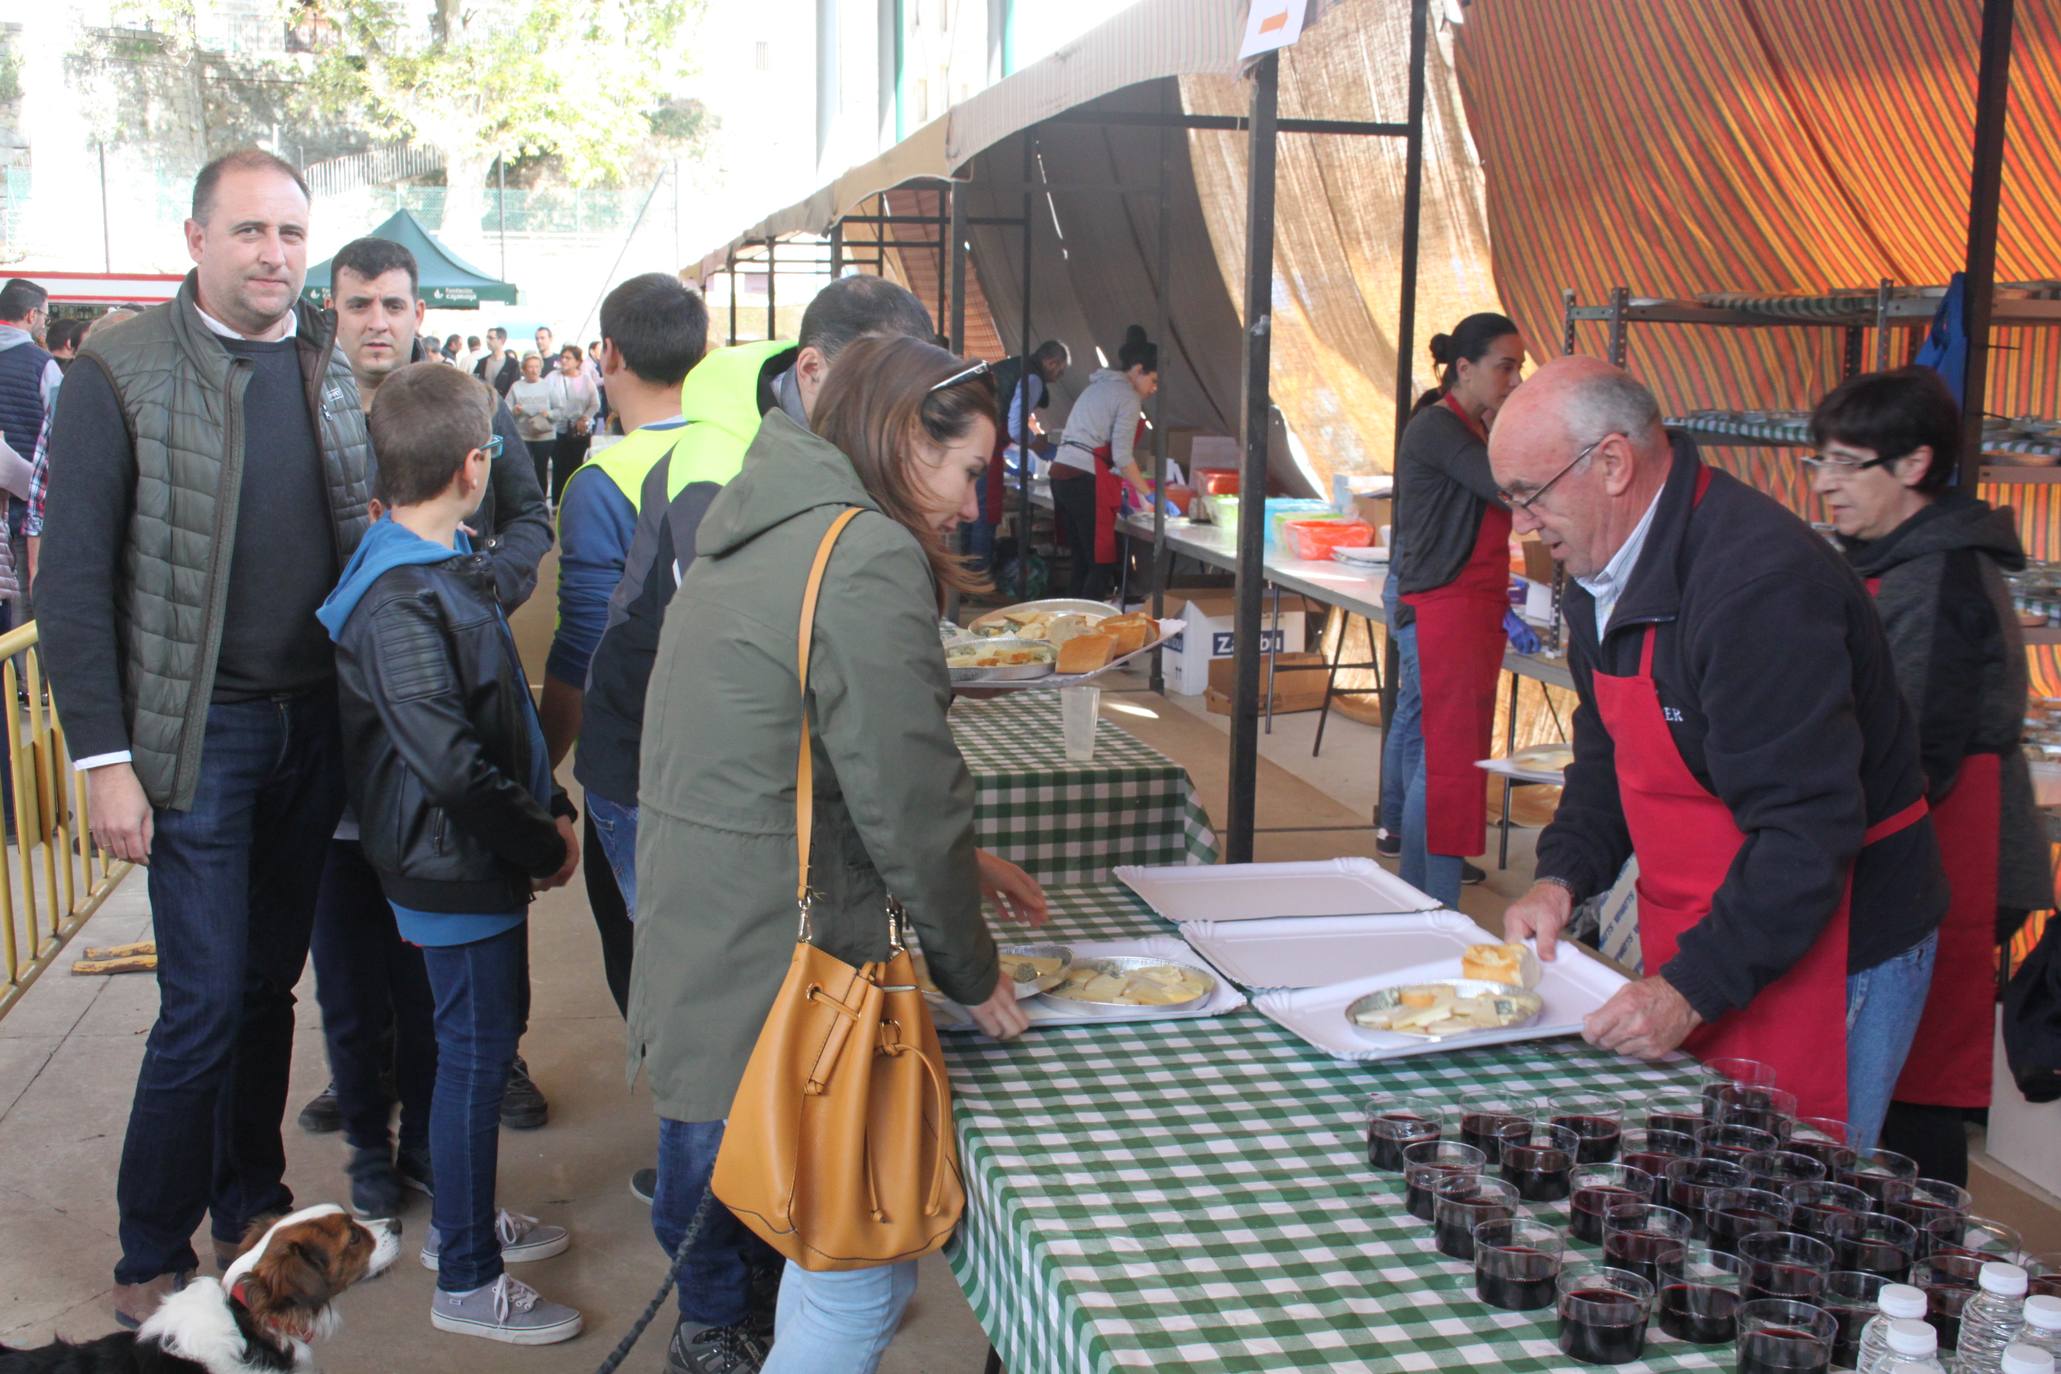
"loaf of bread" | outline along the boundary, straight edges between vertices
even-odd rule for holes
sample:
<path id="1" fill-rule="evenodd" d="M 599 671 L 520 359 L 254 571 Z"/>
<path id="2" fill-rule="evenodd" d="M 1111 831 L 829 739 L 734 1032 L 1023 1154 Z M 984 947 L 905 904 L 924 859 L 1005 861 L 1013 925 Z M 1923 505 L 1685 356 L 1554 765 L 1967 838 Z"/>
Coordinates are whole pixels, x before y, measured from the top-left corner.
<path id="1" fill-rule="evenodd" d="M 1536 987 L 1541 976 L 1538 960 L 1531 950 L 1522 944 L 1475 944 L 1463 951 L 1461 972 L 1464 978 L 1500 982 L 1528 990 Z"/>
<path id="2" fill-rule="evenodd" d="M 1116 641 L 1109 636 L 1098 632 L 1075 637 L 1060 646 L 1055 670 L 1060 675 L 1078 674 L 1096 671 L 1107 665 L 1115 655 Z"/>
<path id="3" fill-rule="evenodd" d="M 1156 627 L 1150 617 L 1140 614 L 1130 614 L 1107 619 L 1096 627 L 1098 633 L 1113 638 L 1118 655 L 1133 653 L 1143 648 L 1153 640 Z"/>

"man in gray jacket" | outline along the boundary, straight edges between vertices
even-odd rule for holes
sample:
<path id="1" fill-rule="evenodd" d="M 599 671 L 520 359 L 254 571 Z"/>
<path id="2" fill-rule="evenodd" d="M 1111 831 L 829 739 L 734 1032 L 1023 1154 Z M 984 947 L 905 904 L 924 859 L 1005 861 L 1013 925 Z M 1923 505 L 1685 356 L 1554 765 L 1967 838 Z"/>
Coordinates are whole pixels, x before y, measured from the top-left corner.
<path id="1" fill-rule="evenodd" d="M 332 647 L 313 615 L 366 529 L 372 456 L 351 370 L 322 315 L 297 303 L 306 273 L 307 188 L 289 163 L 248 148 L 212 161 L 197 177 L 185 240 L 196 266 L 172 301 L 88 342 L 65 380 L 50 445 L 65 478 L 50 491 L 44 531 L 41 624 L 52 688 L 78 766 L 87 772 L 94 839 L 121 859 L 148 866 L 162 1003 L 140 1068 L 117 1184 L 122 1259 L 115 1267 L 117 1320 L 136 1326 L 198 1266 L 189 1238 L 209 1211 L 216 1259 L 225 1266 L 252 1219 L 291 1209 L 280 1136 L 293 1034 L 293 988 L 305 963 L 317 883 L 343 798 Z"/>

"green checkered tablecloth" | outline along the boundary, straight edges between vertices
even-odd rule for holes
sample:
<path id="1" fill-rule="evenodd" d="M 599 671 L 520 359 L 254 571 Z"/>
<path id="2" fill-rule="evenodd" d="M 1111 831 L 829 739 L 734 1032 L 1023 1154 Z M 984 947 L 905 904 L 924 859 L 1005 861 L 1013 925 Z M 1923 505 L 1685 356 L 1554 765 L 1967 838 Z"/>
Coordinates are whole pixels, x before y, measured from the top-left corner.
<path id="1" fill-rule="evenodd" d="M 959 1033 L 945 1036 L 969 1196 L 968 1212 L 947 1255 L 959 1283 L 1011 1374 L 1099 1374 L 1110 1370 L 1291 1371 L 1569 1370 L 1577 1367 L 1556 1349 L 1552 1313 L 1508 1313 L 1477 1302 L 1470 1267 L 1438 1255 L 1428 1227 L 1404 1211 L 1399 1179 L 1368 1169 L 1358 1104 L 1373 1089 L 1604 1090 L 1635 1100 L 1695 1085 L 1688 1065 L 1639 1065 L 1566 1038 L 1409 1059 L 1382 1066 L 1354 1066 L 1323 1056 L 1249 1008 L 1215 1018 L 1032 1031 L 1011 1045 Z M 1054 890 L 1051 938 L 1128 938 L 1169 929 L 1121 887 Z M 1622 1370 L 1731 1369 L 1733 1347 L 1698 1348 L 1669 1339 L 1653 1325 L 1645 1359 Z M 1565 1203 L 1526 1205 L 1529 1215 L 1565 1229 Z M 1570 1259 L 1596 1258 L 1597 1250 L 1569 1242 Z"/>
<path id="2" fill-rule="evenodd" d="M 1020 865 L 1048 886 L 1105 882 L 1116 865 L 1158 866 L 1215 863 L 1216 839 L 1185 769 L 1104 719 L 1097 722 L 1095 758 L 1082 764 L 1064 758 L 1057 692 L 1024 691 L 986 701 L 960 700 L 952 707 L 951 724 L 976 785 L 976 834 L 982 847 Z"/>

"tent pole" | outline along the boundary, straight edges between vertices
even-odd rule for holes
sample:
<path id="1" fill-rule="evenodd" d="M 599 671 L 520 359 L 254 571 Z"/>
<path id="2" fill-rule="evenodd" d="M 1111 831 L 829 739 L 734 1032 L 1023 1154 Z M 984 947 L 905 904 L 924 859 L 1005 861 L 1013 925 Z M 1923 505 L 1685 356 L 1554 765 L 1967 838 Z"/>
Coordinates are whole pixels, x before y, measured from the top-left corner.
<path id="1" fill-rule="evenodd" d="M 1153 337 L 1161 351 L 1158 388 L 1153 399 L 1152 420 L 1154 434 L 1153 475 L 1155 495 L 1165 490 L 1170 436 L 1166 420 L 1170 350 L 1168 341 L 1171 239 L 1171 127 L 1163 124 L 1158 130 L 1159 178 L 1157 203 L 1156 331 Z M 1153 517 L 1154 528 L 1151 612 L 1155 622 L 1165 616 L 1165 588 L 1171 565 L 1171 551 L 1167 541 L 1163 500 L 1155 499 Z M 1151 656 L 1149 687 L 1155 693 L 1164 692 L 1163 649 Z M 1161 88 L 1161 108 L 1166 109 L 1168 95 L 1179 78 L 1168 78 L 1169 84 Z"/>
<path id="2" fill-rule="evenodd" d="M 948 184 L 946 193 L 949 198 L 950 222 L 950 302 L 949 345 L 952 353 L 963 357 L 966 351 L 965 328 L 966 313 L 965 294 L 967 265 L 965 248 L 966 224 L 966 203 L 957 184 Z"/>
<path id="3" fill-rule="evenodd" d="M 949 339 L 947 324 L 947 302 L 948 246 L 952 220 L 951 189 L 948 182 L 941 182 L 939 189 L 938 216 L 936 222 L 938 233 L 938 284 L 938 306 L 935 320 L 939 333 Z"/>
<path id="4" fill-rule="evenodd" d="M 1034 169 L 1033 127 L 1022 134 L 1022 170 L 1025 189 L 1022 196 L 1023 240 L 1019 356 L 1022 360 L 1019 388 L 1023 430 L 1028 431 L 1030 404 L 1029 366 L 1031 349 L 1032 257 L 1034 241 L 1033 207 L 1030 188 Z M 1031 474 L 1033 458 L 1028 446 L 1019 444 L 1019 494 L 1018 597 L 1028 600 L 1029 564 L 1032 542 Z"/>
<path id="5" fill-rule="evenodd" d="M 728 344 L 734 347 L 738 341 L 738 314 L 736 256 L 734 247 L 728 251 L 726 269 L 728 276 L 729 319 Z"/>
<path id="6" fill-rule="evenodd" d="M 831 226 L 829 248 L 829 277 L 834 282 L 841 276 L 844 256 L 844 222 L 840 220 Z"/>
<path id="7" fill-rule="evenodd" d="M 769 235 L 766 241 L 767 287 L 768 292 L 766 338 L 769 342 L 777 337 L 776 300 L 777 296 L 776 265 L 777 237 Z"/>
<path id="8" fill-rule="evenodd" d="M 1414 402 L 1415 319 L 1420 237 L 1423 154 L 1423 119 L 1426 85 L 1428 0 L 1413 0 L 1408 80 L 1406 161 L 1401 256 L 1401 279 L 1396 347 L 1397 371 L 1393 450 L 1398 455 Z M 1384 625 L 1380 706 L 1384 731 L 1394 718 L 1399 679 L 1398 650 L 1392 627 Z M 1399 512 L 1400 482 L 1396 479 L 1391 488 L 1391 511 Z M 1391 478 L 1399 478 L 1399 457 L 1391 456 Z M 1376 825 L 1381 823 L 1377 804 Z"/>
<path id="9" fill-rule="evenodd" d="M 1967 351 L 1963 380 L 1962 439 L 1958 485 L 1972 494 L 1982 467 L 1983 420 L 1987 398 L 1987 370 L 1995 281 L 2002 164 L 2006 144 L 2011 45 L 2014 27 L 2014 0 L 1983 0 L 1975 136 L 1965 268 Z"/>
<path id="10" fill-rule="evenodd" d="M 499 240 L 500 274 L 502 282 L 508 281 L 506 250 L 505 201 L 506 196 L 505 177 L 505 156 L 497 150 L 496 163 L 497 193 L 497 231 Z"/>
<path id="11" fill-rule="evenodd" d="M 1252 862 L 1256 809 L 1265 512 L 1270 426 L 1270 343 L 1276 176 L 1279 53 L 1270 51 L 1254 67 L 1248 179 L 1243 348 L 1244 355 L 1243 466 L 1240 489 L 1233 652 L 1236 683 L 1230 740 L 1227 863 Z"/>

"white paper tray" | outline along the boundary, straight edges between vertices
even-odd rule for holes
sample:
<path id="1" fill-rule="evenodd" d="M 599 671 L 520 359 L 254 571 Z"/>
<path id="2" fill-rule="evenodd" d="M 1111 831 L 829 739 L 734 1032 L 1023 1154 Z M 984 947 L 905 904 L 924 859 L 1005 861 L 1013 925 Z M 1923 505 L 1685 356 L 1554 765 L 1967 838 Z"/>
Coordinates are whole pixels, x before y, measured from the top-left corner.
<path id="1" fill-rule="evenodd" d="M 1140 1007 L 1132 1015 L 1117 1011 L 1083 1012 L 1070 1008 L 1066 1002 L 1043 996 L 1034 996 L 1021 1003 L 1033 1029 L 1043 1026 L 1101 1025 L 1200 1018 L 1224 1014 L 1247 1004 L 1247 999 L 1234 983 L 1184 942 L 1172 936 L 1155 936 L 1137 940 L 1065 941 L 1077 964 L 1099 958 L 1119 956 L 1146 956 L 1202 967 L 1216 978 L 1216 989 L 1197 1006 L 1171 1011 Z M 978 1031 L 978 1027 L 964 1008 L 934 997 L 929 1002 L 939 1031 Z"/>
<path id="2" fill-rule="evenodd" d="M 1247 988 L 1312 988 L 1386 974 L 1390 970 L 1444 962 L 1448 977 L 1458 977 L 1460 956 L 1469 945 L 1492 942 L 1492 938 L 1468 917 L 1449 910 L 1400 915 L 1343 917 L 1293 917 L 1254 921 L 1190 921 L 1181 926 L 1182 937 L 1200 954 Z"/>
<path id="3" fill-rule="evenodd" d="M 1554 962 L 1541 965 L 1545 974 L 1537 990 L 1546 1003 L 1539 1020 L 1532 1025 L 1431 1042 L 1401 1034 L 1360 1030 L 1346 1021 L 1345 1008 L 1360 996 L 1395 983 L 1454 976 L 1451 965 L 1444 963 L 1407 968 L 1325 987 L 1264 992 L 1253 999 L 1256 1009 L 1317 1049 L 1339 1060 L 1371 1062 L 1580 1033 L 1583 1017 L 1601 1007 L 1628 979 L 1563 941 Z"/>
<path id="4" fill-rule="evenodd" d="M 1179 923 L 1197 920 L 1231 921 L 1289 917 L 1379 916 L 1440 910 L 1440 903 L 1365 857 L 1319 861 L 1176 867 L 1117 866 L 1113 873 L 1163 918 Z"/>
<path id="5" fill-rule="evenodd" d="M 1540 754 L 1547 749 L 1563 749 L 1567 746 L 1533 746 L 1516 752 L 1505 758 L 1476 761 L 1476 766 L 1488 772 L 1513 779 L 1517 781 L 1558 786 L 1564 785 L 1564 768 L 1552 767 L 1540 761 Z"/>
<path id="6" fill-rule="evenodd" d="M 994 690 L 1050 690 L 1069 686 L 1091 684 L 1103 676 L 1160 647 L 1187 627 L 1184 619 L 1164 619 L 1159 621 L 1159 635 L 1154 641 L 1135 651 L 1116 657 L 1102 667 L 1089 673 L 1065 675 L 1055 673 L 1029 680 L 1008 681 L 982 680 L 954 684 L 959 689 L 976 689 L 983 692 Z"/>

